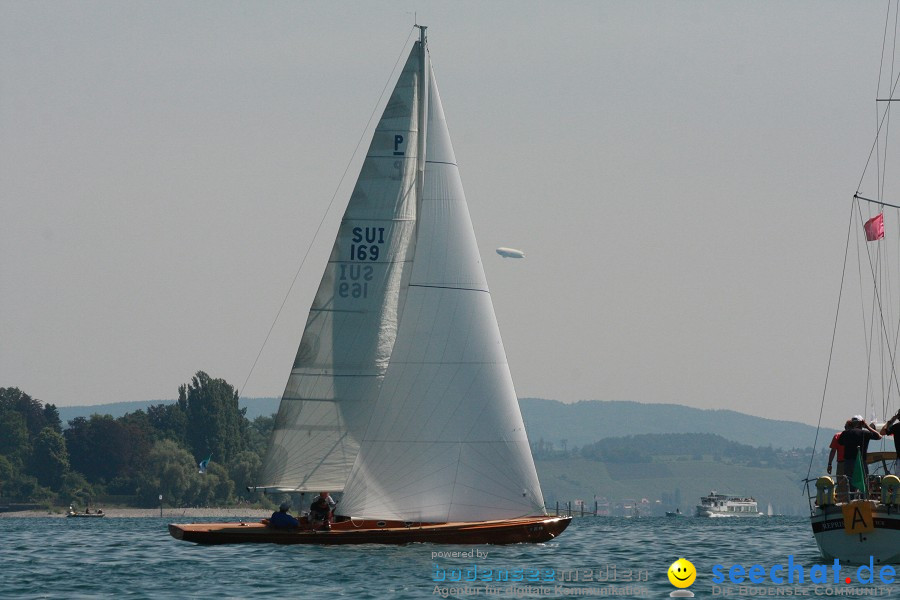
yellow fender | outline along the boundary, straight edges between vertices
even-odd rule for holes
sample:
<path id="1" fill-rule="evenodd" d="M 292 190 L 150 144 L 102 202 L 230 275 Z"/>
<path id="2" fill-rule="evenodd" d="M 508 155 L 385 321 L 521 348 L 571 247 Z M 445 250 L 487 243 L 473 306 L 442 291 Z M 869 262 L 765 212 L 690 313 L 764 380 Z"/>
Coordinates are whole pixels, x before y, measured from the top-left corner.
<path id="1" fill-rule="evenodd" d="M 816 498 L 816 504 L 821 507 L 835 504 L 835 481 L 829 476 L 822 476 L 817 479 L 816 484 L 817 493 Z"/>
<path id="2" fill-rule="evenodd" d="M 882 502 L 886 505 L 900 505 L 900 478 L 895 475 L 887 475 L 882 480 Z"/>

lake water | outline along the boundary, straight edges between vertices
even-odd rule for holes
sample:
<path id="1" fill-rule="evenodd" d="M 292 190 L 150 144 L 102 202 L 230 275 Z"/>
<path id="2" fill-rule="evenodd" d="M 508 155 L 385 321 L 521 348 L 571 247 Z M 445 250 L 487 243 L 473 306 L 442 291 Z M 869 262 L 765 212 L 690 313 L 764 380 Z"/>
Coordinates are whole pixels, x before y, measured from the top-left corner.
<path id="1" fill-rule="evenodd" d="M 856 567 L 844 566 L 835 585 L 832 565 L 828 565 L 826 585 L 809 582 L 811 568 L 822 563 L 806 518 L 714 519 L 677 518 L 618 519 L 579 517 L 559 539 L 542 545 L 485 546 L 443 546 L 433 545 L 332 547 L 259 545 L 200 546 L 175 540 L 168 535 L 166 524 L 173 519 L 145 518 L 68 519 L 52 518 L 0 518 L 0 596 L 7 598 L 240 598 L 263 597 L 292 598 L 351 596 L 355 598 L 518 597 L 630 597 L 665 598 L 675 589 L 666 577 L 669 566 L 680 557 L 688 558 L 697 570 L 697 580 L 689 589 L 698 597 L 873 595 L 877 597 L 900 597 L 900 583 L 863 585 L 856 581 Z M 788 564 L 789 557 L 805 571 L 804 583 L 782 583 L 736 584 L 727 580 L 729 567 L 762 565 L 767 573 L 774 564 Z M 713 566 L 722 565 L 726 581 L 713 583 Z M 471 556 L 432 556 L 436 552 L 475 553 Z M 850 585 L 844 584 L 844 574 L 855 577 Z"/>

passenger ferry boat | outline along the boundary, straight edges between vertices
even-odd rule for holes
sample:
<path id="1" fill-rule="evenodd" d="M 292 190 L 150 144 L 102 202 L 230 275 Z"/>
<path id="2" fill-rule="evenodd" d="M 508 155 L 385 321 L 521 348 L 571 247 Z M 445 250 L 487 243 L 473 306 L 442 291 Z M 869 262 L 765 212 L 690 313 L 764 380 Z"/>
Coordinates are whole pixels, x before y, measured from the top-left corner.
<path id="1" fill-rule="evenodd" d="M 761 517 L 763 513 L 759 513 L 757 501 L 751 497 L 744 497 L 719 494 L 714 490 L 708 495 L 700 498 L 700 503 L 696 507 L 696 515 L 699 517 Z"/>

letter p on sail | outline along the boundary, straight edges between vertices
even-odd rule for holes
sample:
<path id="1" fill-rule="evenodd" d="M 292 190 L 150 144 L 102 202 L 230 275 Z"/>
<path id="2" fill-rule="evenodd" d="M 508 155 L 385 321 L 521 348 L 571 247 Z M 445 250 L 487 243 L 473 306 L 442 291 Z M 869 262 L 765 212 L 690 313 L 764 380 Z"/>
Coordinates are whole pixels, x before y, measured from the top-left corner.
<path id="1" fill-rule="evenodd" d="M 864 228 L 867 241 L 875 241 L 884 237 L 884 225 L 883 212 L 869 220 L 864 224 Z"/>

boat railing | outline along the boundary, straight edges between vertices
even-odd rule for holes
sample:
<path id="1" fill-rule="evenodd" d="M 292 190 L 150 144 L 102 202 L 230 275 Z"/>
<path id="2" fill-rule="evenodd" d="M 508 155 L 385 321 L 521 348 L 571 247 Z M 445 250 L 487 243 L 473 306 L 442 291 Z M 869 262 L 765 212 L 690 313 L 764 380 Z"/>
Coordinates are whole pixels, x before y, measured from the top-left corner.
<path id="1" fill-rule="evenodd" d="M 863 500 L 874 500 L 879 501 L 882 495 L 882 475 L 870 474 L 867 478 L 865 489 L 858 489 L 852 485 L 849 478 L 845 475 L 836 475 L 830 476 L 835 482 L 833 493 L 833 499 L 827 504 L 843 504 Z M 811 492 L 808 484 L 817 480 L 807 480 L 807 493 L 809 500 L 811 512 L 814 514 L 820 507 L 821 495 L 817 487 Z"/>
<path id="2" fill-rule="evenodd" d="M 869 475 L 868 478 L 867 485 L 868 497 L 875 498 L 880 498 L 882 489 L 882 475 Z"/>
<path id="3" fill-rule="evenodd" d="M 555 516 L 572 516 L 572 505 L 571 501 L 565 502 L 562 508 L 562 514 L 560 508 L 560 502 L 556 500 L 555 507 Z M 584 507 L 582 503 L 582 516 L 584 516 Z"/>

